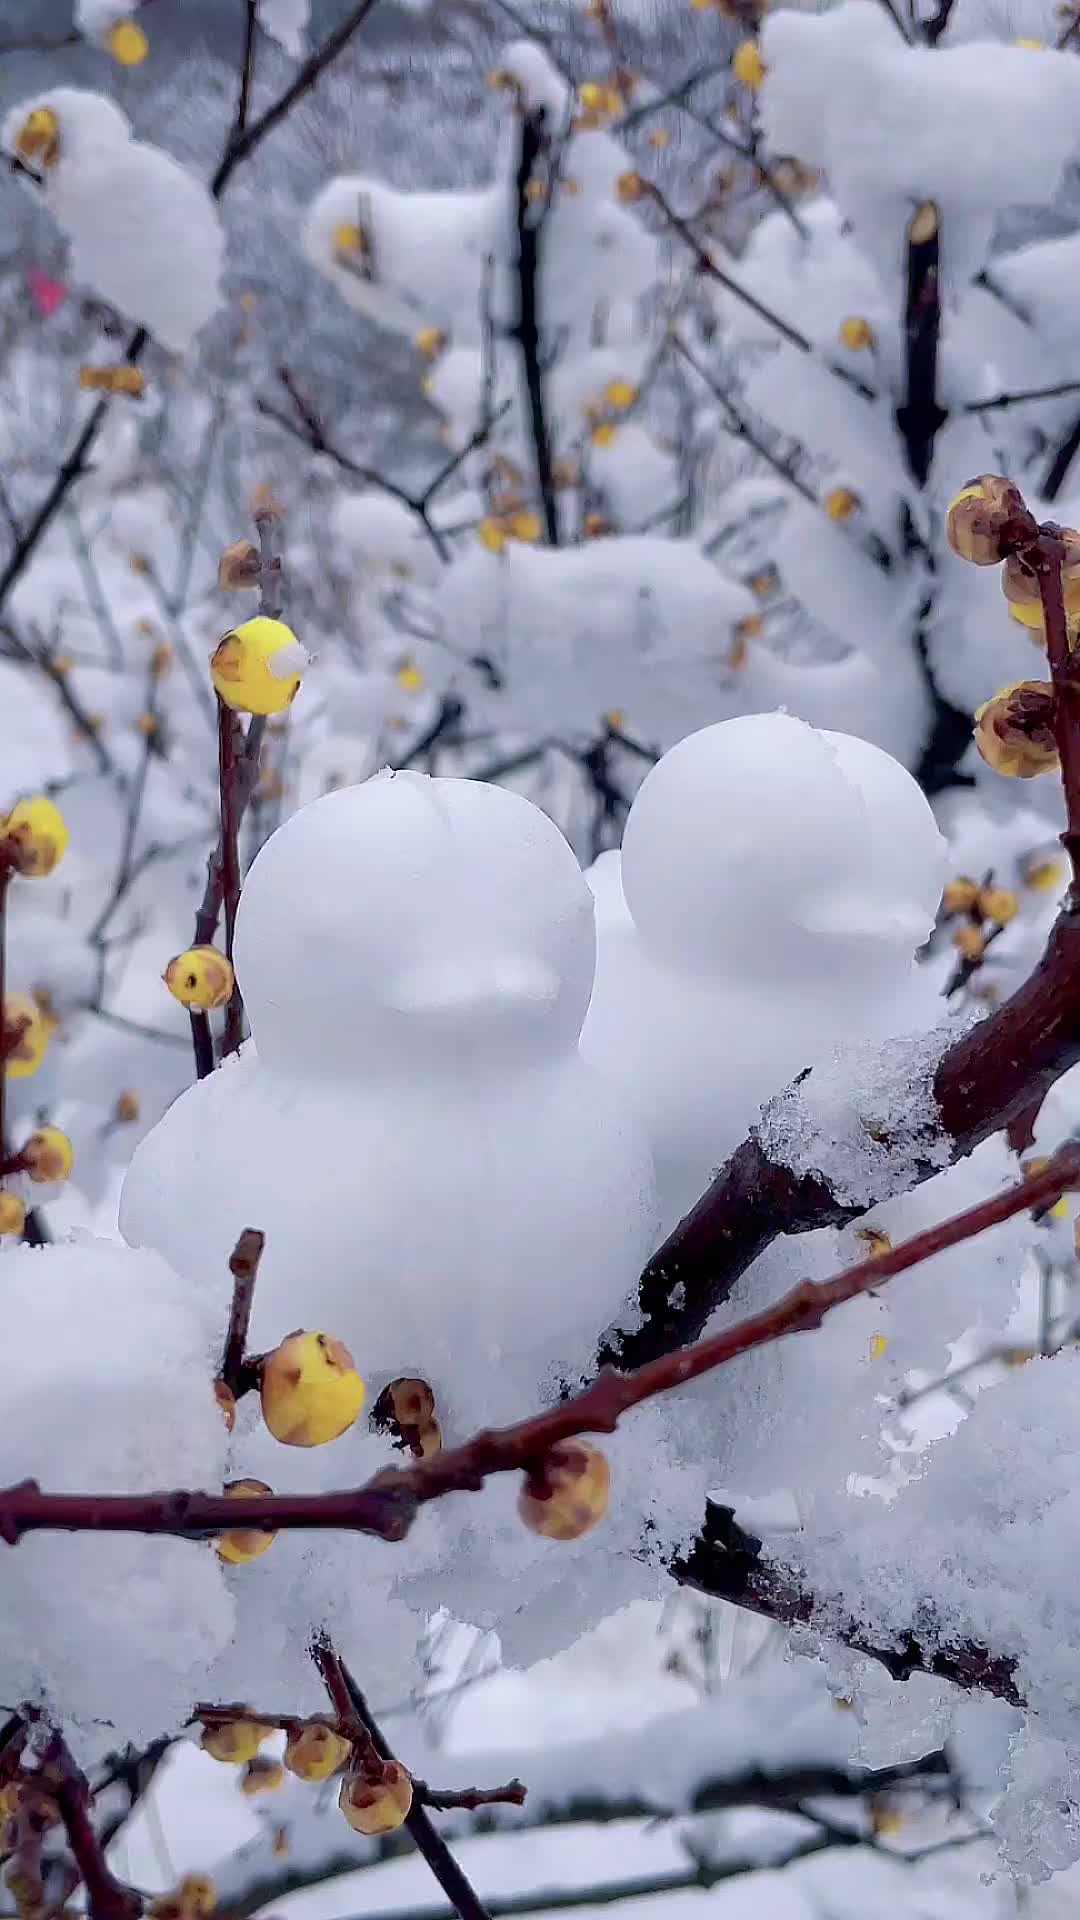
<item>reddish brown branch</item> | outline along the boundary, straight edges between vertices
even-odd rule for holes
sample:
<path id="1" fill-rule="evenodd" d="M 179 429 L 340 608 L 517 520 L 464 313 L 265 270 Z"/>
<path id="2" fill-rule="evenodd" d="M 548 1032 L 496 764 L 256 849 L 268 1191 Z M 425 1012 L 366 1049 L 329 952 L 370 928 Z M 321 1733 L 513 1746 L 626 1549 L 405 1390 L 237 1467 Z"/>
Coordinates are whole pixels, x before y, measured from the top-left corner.
<path id="1" fill-rule="evenodd" d="M 1055 733 L 1060 758 L 1067 822 L 1062 841 L 1070 860 L 1073 896 L 1080 885 L 1080 662 L 1071 649 L 1066 616 L 1062 571 L 1065 555 L 1064 543 L 1057 529 L 1051 525 L 1041 528 L 1036 539 L 1020 551 L 1018 558 L 1036 574 L 1042 608 L 1049 664 L 1055 691 Z"/>
<path id="2" fill-rule="evenodd" d="M 237 1241 L 229 1262 L 234 1285 L 230 1313 L 223 1354 L 220 1378 L 237 1399 L 257 1383 L 247 1362 L 247 1342 L 258 1269 L 266 1237 L 256 1229 L 244 1229 Z"/>
<path id="3" fill-rule="evenodd" d="M 107 1866 L 101 1841 L 93 1824 L 89 1783 L 77 1765 L 61 1736 L 55 1732 L 50 1739 L 42 1767 L 42 1776 L 58 1809 L 70 1849 L 84 1886 L 91 1920 L 138 1920 L 144 1904 L 136 1892 L 117 1880 Z"/>
<path id="4" fill-rule="evenodd" d="M 599 1359 L 631 1367 L 696 1338 L 716 1307 L 728 1298 L 737 1280 L 780 1234 L 792 1235 L 846 1222 L 866 1209 L 841 1203 L 825 1181 L 772 1162 L 754 1134 L 725 1163 L 704 1195 L 648 1263 L 639 1283 L 640 1326 L 606 1343 Z M 1041 1102 L 1051 1085 L 1080 1058 L 1080 912 L 1067 905 L 1052 929 L 1043 956 L 1031 975 L 1008 1001 L 968 1031 L 943 1055 L 934 1078 L 933 1093 L 952 1162 L 963 1158 L 1034 1102 Z M 913 1185 L 941 1170 L 939 1165 L 926 1163 Z"/>
<path id="5" fill-rule="evenodd" d="M 463 1444 L 401 1467 L 385 1468 L 361 1488 L 314 1494 L 260 1494 L 225 1496 L 185 1491 L 136 1495 L 47 1494 L 29 1480 L 0 1492 L 0 1537 L 13 1545 L 29 1530 L 123 1531 L 203 1537 L 227 1528 L 338 1528 L 371 1533 L 390 1541 L 405 1537 L 420 1506 L 452 1493 L 479 1491 L 489 1476 L 534 1470 L 555 1445 L 580 1434 L 611 1432 L 632 1407 L 714 1370 L 742 1354 L 795 1333 L 818 1327 L 829 1312 L 890 1278 L 1022 1212 L 1046 1206 L 1080 1184 L 1080 1146 L 1069 1145 L 1050 1159 L 1042 1170 L 1001 1193 L 825 1281 L 800 1283 L 780 1300 L 693 1347 L 658 1356 L 629 1374 L 606 1368 L 581 1392 L 515 1425 L 479 1432 Z M 337 1658 L 317 1648 L 314 1653 L 329 1688 L 332 1667 L 324 1671 L 323 1661 Z"/>
<path id="6" fill-rule="evenodd" d="M 413 1777 L 414 1799 L 422 1805 L 438 1811 L 461 1810 L 474 1811 L 490 1805 L 506 1804 L 524 1806 L 527 1796 L 527 1787 L 516 1778 L 501 1786 L 489 1789 L 473 1788 L 444 1791 L 430 1787 L 427 1783 Z"/>
<path id="7" fill-rule="evenodd" d="M 786 1626 L 819 1626 L 823 1636 L 840 1641 L 885 1667 L 896 1680 L 905 1681 L 915 1672 L 925 1673 L 968 1690 L 984 1691 L 1018 1706 L 1024 1703 L 1015 1681 L 1016 1660 L 976 1645 L 928 1646 L 909 1634 L 890 1641 L 886 1632 L 877 1637 L 871 1625 L 844 1617 L 842 1609 L 828 1597 L 806 1592 L 789 1569 L 761 1557 L 762 1542 L 739 1528 L 731 1509 L 709 1505 L 704 1529 L 689 1551 L 669 1568 L 676 1581 Z"/>

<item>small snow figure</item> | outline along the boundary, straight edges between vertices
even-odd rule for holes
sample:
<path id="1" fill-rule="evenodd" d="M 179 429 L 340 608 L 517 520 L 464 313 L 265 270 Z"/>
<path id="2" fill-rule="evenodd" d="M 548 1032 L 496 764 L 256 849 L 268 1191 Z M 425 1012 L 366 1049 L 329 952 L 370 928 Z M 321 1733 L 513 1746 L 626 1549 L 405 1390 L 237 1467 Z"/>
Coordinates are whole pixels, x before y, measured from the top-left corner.
<path id="1" fill-rule="evenodd" d="M 104 96 L 84 89 L 59 87 L 13 106 L 3 124 L 3 148 L 21 162 L 22 171 L 72 244 L 71 279 L 83 283 L 133 321 L 145 326 L 160 345 L 173 352 L 184 352 L 219 305 L 224 236 L 217 209 L 205 186 L 162 149 L 132 138 L 128 118 Z"/>
<path id="2" fill-rule="evenodd" d="M 715 1168 L 744 1136 L 763 1100 L 842 1041 L 927 1028 L 936 1017 L 914 974 L 913 954 L 933 925 L 944 873 L 944 846 L 930 809 L 912 777 L 885 752 L 852 736 L 819 730 L 780 713 L 737 718 L 700 730 L 671 749 L 647 776 L 629 813 L 621 856 L 621 887 L 615 854 L 602 856 L 596 877 L 599 936 L 597 981 L 582 1040 L 584 1055 L 628 1089 L 648 1127 L 656 1161 L 664 1231 L 669 1230 L 703 1192 Z"/>
<path id="3" fill-rule="evenodd" d="M 524 798 L 482 782 L 390 773 L 325 796 L 290 818 L 257 856 L 241 897 L 234 956 L 255 1038 L 238 1060 L 186 1092 L 137 1151 L 124 1190 L 121 1226 L 128 1240 L 168 1250 L 178 1269 L 200 1284 L 220 1273 L 239 1230 L 256 1223 L 267 1235 L 254 1308 L 254 1343 L 274 1342 L 298 1324 L 330 1328 L 349 1345 L 376 1401 L 386 1379 L 413 1373 L 431 1384 L 449 1439 L 484 1420 L 524 1412 L 559 1370 L 588 1365 L 596 1335 L 623 1307 L 654 1234 L 655 1211 L 649 1150 L 621 1098 L 579 1057 L 578 1040 L 594 977 L 593 899 L 569 846 L 549 819 Z"/>

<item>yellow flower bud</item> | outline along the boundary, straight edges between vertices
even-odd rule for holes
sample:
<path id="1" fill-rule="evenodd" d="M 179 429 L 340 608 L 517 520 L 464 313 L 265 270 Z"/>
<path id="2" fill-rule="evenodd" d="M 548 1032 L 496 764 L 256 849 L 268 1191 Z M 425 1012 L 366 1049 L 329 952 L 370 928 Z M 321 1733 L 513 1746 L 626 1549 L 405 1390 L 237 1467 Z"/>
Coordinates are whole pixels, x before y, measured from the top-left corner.
<path id="1" fill-rule="evenodd" d="M 490 551 L 497 554 L 503 552 L 507 542 L 507 535 L 505 527 L 498 519 L 487 517 L 480 522 L 478 533 L 481 543 Z"/>
<path id="2" fill-rule="evenodd" d="M 600 421 L 591 429 L 590 438 L 594 446 L 605 448 L 612 446 L 617 438 L 617 428 L 613 422 Z"/>
<path id="3" fill-rule="evenodd" d="M 232 995 L 235 977 L 231 963 L 225 955 L 208 944 L 187 950 L 170 961 L 162 977 L 170 993 L 184 1006 L 208 1010 L 217 1009 L 226 1005 Z"/>
<path id="4" fill-rule="evenodd" d="M 140 1103 L 138 1094 L 132 1090 L 125 1090 L 118 1096 L 114 1111 L 114 1117 L 119 1123 L 130 1124 L 138 1120 L 140 1113 Z"/>
<path id="5" fill-rule="evenodd" d="M 415 663 L 409 662 L 401 667 L 396 674 L 397 683 L 406 693 L 417 693 L 422 691 L 426 683 L 424 673 Z"/>
<path id="6" fill-rule="evenodd" d="M 826 495 L 824 503 L 828 517 L 837 522 L 843 522 L 851 518 L 858 510 L 861 503 L 858 495 L 847 487 L 839 487 L 832 490 Z"/>
<path id="7" fill-rule="evenodd" d="M 981 929 L 972 924 L 968 923 L 960 926 L 953 935 L 953 945 L 965 960 L 978 963 L 982 959 L 986 946 L 986 939 Z"/>
<path id="8" fill-rule="evenodd" d="M 315 1446 L 333 1441 L 355 1423 L 363 1405 L 367 1389 L 355 1369 L 351 1353 L 343 1343 L 328 1333 L 299 1331 L 291 1335 L 266 1357 L 262 1369 L 261 1398 L 264 1421 L 275 1438 L 286 1445 Z"/>
<path id="9" fill-rule="evenodd" d="M 220 1559 L 229 1565 L 243 1565 L 252 1562 L 267 1551 L 276 1538 L 276 1531 L 253 1528 L 239 1528 L 224 1532 L 215 1539 L 215 1548 Z M 272 1493 L 272 1488 L 261 1480 L 243 1479 L 225 1484 L 224 1492 L 227 1497 L 236 1498 L 252 1495 Z"/>
<path id="10" fill-rule="evenodd" d="M 1020 541 L 1032 537 L 1036 530 L 1034 519 L 1026 507 L 1019 489 L 1009 479 L 988 473 L 970 481 L 951 502 L 947 517 L 947 535 L 950 545 L 958 556 L 977 565 L 1000 564 Z"/>
<path id="11" fill-rule="evenodd" d="M 520 542 L 532 544 L 540 540 L 543 530 L 543 524 L 538 513 L 531 510 L 521 510 L 510 515 L 508 526 L 509 536 Z"/>
<path id="12" fill-rule="evenodd" d="M 616 197 L 622 204 L 632 204 L 642 200 L 646 190 L 641 174 L 636 171 L 629 170 L 619 175 L 616 184 Z"/>
<path id="13" fill-rule="evenodd" d="M 280 1762 L 257 1755 L 247 1766 L 241 1781 L 241 1793 L 250 1798 L 279 1790 L 285 1783 L 285 1769 Z"/>
<path id="14" fill-rule="evenodd" d="M 367 1835 L 375 1835 L 395 1831 L 403 1825 L 412 1805 L 413 1791 L 411 1777 L 398 1762 L 388 1761 L 383 1764 L 382 1779 L 370 1783 L 359 1770 L 347 1774 L 341 1785 L 338 1804 L 348 1823 L 355 1831 Z"/>
<path id="15" fill-rule="evenodd" d="M 613 380 L 607 387 L 605 397 L 610 406 L 620 411 L 629 409 L 635 404 L 639 396 L 639 391 L 636 385 L 631 382 L 623 380 Z"/>
<path id="16" fill-rule="evenodd" d="M 31 1180 L 38 1183 L 54 1183 L 69 1178 L 73 1169 L 74 1155 L 72 1143 L 67 1134 L 52 1126 L 45 1126 L 34 1132 L 21 1150 Z"/>
<path id="17" fill-rule="evenodd" d="M 7 1190 L 0 1190 L 0 1237 L 20 1237 L 25 1227 L 26 1209 L 24 1202 L 15 1194 Z"/>
<path id="18" fill-rule="evenodd" d="M 303 1724 L 289 1732 L 283 1761 L 286 1769 L 301 1779 L 311 1783 L 321 1782 L 340 1770 L 347 1763 L 351 1751 L 349 1743 L 331 1728 L 320 1724 Z"/>
<path id="19" fill-rule="evenodd" d="M 881 1358 L 887 1350 L 889 1343 L 887 1336 L 876 1334 L 870 1339 L 870 1359 L 875 1361 Z"/>
<path id="20" fill-rule="evenodd" d="M 184 1876 L 178 1885 L 176 1897 L 184 1913 L 204 1920 L 215 1911 L 218 1901 L 217 1887 L 211 1877 L 204 1874 L 193 1873 Z"/>
<path id="21" fill-rule="evenodd" d="M 12 1079 L 28 1078 L 37 1072 L 45 1058 L 50 1038 L 50 1025 L 34 996 L 20 993 L 5 994 L 3 1005 L 2 1040 L 0 1051 L 6 1077 Z"/>
<path id="22" fill-rule="evenodd" d="M 1001 887 L 986 887 L 980 891 L 978 903 L 980 912 L 988 920 L 1000 925 L 1006 925 L 1016 917 L 1019 911 L 1019 899 L 1015 892 Z"/>
<path id="23" fill-rule="evenodd" d="M 241 540 L 232 544 L 222 552 L 218 565 L 218 587 L 224 591 L 237 591 L 254 589 L 260 584 L 261 564 L 259 548 L 250 540 Z"/>
<path id="24" fill-rule="evenodd" d="M 32 166 L 38 166 L 47 170 L 55 166 L 60 154 L 60 123 L 57 115 L 50 108 L 37 108 L 30 113 L 16 137 L 15 151 L 19 159 Z"/>
<path id="25" fill-rule="evenodd" d="M 606 1514 L 610 1492 L 610 1466 L 604 1453 L 582 1439 L 572 1438 L 553 1446 L 538 1469 L 526 1477 L 518 1498 L 518 1513 L 530 1531 L 561 1542 L 578 1539 L 593 1529 Z"/>
<path id="26" fill-rule="evenodd" d="M 216 691 L 225 704 L 237 711 L 266 716 L 285 711 L 297 695 L 308 657 L 292 629 L 279 620 L 259 614 L 226 634 L 210 658 L 211 677 Z"/>
<path id="27" fill-rule="evenodd" d="M 735 78 L 744 86 L 753 92 L 759 90 L 765 81 L 767 71 L 756 40 L 746 39 L 736 48 L 732 61 L 732 70 Z"/>
<path id="28" fill-rule="evenodd" d="M 420 329 L 415 338 L 415 343 L 419 351 L 427 358 L 433 359 L 438 357 L 447 347 L 447 335 L 445 331 L 432 325 Z"/>
<path id="29" fill-rule="evenodd" d="M 1061 864 L 1053 860 L 1040 860 L 1024 868 L 1023 879 L 1026 887 L 1037 892 L 1055 892 L 1061 888 L 1064 883 L 1064 872 Z"/>
<path id="30" fill-rule="evenodd" d="M 870 350 L 876 343 L 876 337 L 870 322 L 863 317 L 855 316 L 843 320 L 840 330 L 840 337 L 843 345 L 854 351 Z"/>
<path id="31" fill-rule="evenodd" d="M 980 755 L 995 771 L 1008 777 L 1029 778 L 1054 771 L 1060 765 L 1054 728 L 1055 694 L 1051 682 L 1023 681 L 1002 689 L 976 713 L 975 740 Z"/>
<path id="32" fill-rule="evenodd" d="M 0 822 L 0 856 L 9 859 L 12 866 L 24 877 L 42 877 L 48 875 L 60 864 L 69 844 L 69 832 L 63 816 L 56 804 L 44 794 L 18 801 L 5 821 Z"/>
<path id="33" fill-rule="evenodd" d="M 201 1738 L 202 1749 L 221 1762 L 236 1765 L 245 1765 L 255 1757 L 262 1742 L 270 1736 L 275 1729 L 251 1720 L 238 1720 L 231 1722 L 222 1722 L 204 1726 Z"/>
<path id="34" fill-rule="evenodd" d="M 133 19 L 119 21 L 112 29 L 107 40 L 108 48 L 114 59 L 122 66 L 129 68 L 141 65 L 147 58 L 149 51 L 149 41 L 142 27 Z"/>
<path id="35" fill-rule="evenodd" d="M 339 254 L 349 256 L 362 256 L 366 253 L 368 245 L 367 238 L 363 228 L 357 223 L 341 223 L 335 229 L 333 238 L 335 251 Z"/>
<path id="36" fill-rule="evenodd" d="M 947 883 L 944 889 L 942 899 L 942 909 L 947 916 L 971 912 L 975 907 L 979 897 L 979 887 L 975 881 L 965 876 L 961 876 Z"/>

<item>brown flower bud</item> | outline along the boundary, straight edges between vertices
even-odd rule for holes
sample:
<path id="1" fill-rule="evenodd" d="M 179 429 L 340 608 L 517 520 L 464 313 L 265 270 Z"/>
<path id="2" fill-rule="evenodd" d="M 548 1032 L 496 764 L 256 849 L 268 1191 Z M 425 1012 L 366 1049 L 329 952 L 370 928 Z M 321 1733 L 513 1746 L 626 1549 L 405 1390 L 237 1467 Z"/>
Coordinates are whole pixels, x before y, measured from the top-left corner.
<path id="1" fill-rule="evenodd" d="M 588 1442 L 574 1437 L 552 1447 L 538 1468 L 527 1476 L 518 1498 L 518 1511 L 527 1528 L 545 1537 L 563 1541 L 578 1539 L 598 1524 L 608 1508 L 610 1488 L 610 1468 L 606 1456 Z"/>
<path id="2" fill-rule="evenodd" d="M 218 568 L 218 587 L 225 591 L 240 591 L 258 588 L 260 580 L 260 551 L 253 542 L 241 540 L 234 543 L 225 549 L 221 555 Z"/>
<path id="3" fill-rule="evenodd" d="M 1008 777 L 1029 778 L 1055 770 L 1060 763 L 1054 730 L 1055 692 L 1051 682 L 1025 681 L 1004 688 L 976 713 L 975 739 L 980 755 L 996 771 Z"/>
<path id="4" fill-rule="evenodd" d="M 1034 536 L 1038 528 L 1018 488 L 1003 476 L 988 474 L 969 481 L 954 499 L 948 509 L 947 532 L 949 544 L 960 557 L 979 566 L 998 564 L 1007 558 L 1015 547 Z"/>
<path id="5" fill-rule="evenodd" d="M 425 1425 L 434 1415 L 435 1401 L 431 1386 L 420 1377 L 399 1377 L 390 1383 L 386 1391 L 393 1411 L 393 1416 L 399 1425 L 417 1427 Z"/>

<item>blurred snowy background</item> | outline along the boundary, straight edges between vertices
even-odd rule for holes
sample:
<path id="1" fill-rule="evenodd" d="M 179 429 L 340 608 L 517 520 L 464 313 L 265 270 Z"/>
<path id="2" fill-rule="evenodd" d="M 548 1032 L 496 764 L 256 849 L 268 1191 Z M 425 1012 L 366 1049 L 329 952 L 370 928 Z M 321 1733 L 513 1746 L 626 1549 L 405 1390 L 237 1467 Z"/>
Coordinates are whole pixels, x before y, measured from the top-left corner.
<path id="1" fill-rule="evenodd" d="M 218 560 L 271 498 L 284 562 L 285 614 L 314 658 L 294 710 L 269 725 L 242 842 L 245 865 L 297 806 L 389 766 L 502 781 L 546 808 L 585 865 L 618 847 L 638 783 L 662 752 L 700 724 L 777 708 L 883 746 L 914 773 L 937 809 L 951 886 L 920 965 L 921 1027 L 983 1014 L 1031 970 L 1064 887 L 1058 782 L 1002 783 L 970 745 L 975 709 L 1044 662 L 991 575 L 957 563 L 942 537 L 945 504 L 972 472 L 1002 470 L 1064 520 L 1080 509 L 1079 59 L 1073 14 L 1045 0 L 957 0 L 953 7 L 862 0 L 760 16 L 752 0 L 444 0 L 379 4 L 249 155 L 236 144 L 245 44 L 253 46 L 252 126 L 356 10 L 340 0 L 265 0 L 250 43 L 243 0 L 0 0 L 0 117 L 8 166 L 0 187 L 0 807 L 42 789 L 62 806 L 73 841 L 55 875 L 11 888 L 6 985 L 36 1005 L 43 1060 L 7 1090 L 11 1136 L 49 1120 L 74 1141 L 74 1178 L 34 1200 L 26 1237 L 47 1242 L 84 1227 L 115 1240 L 120 1187 L 134 1149 L 193 1078 L 188 1018 L 160 981 L 168 958 L 188 946 L 217 829 L 214 712 L 205 659 L 239 612 L 218 582 Z M 1008 1362 L 1043 1343 L 1048 1296 L 1071 1340 L 1077 1264 L 1071 1220 L 1060 1216 L 929 1269 L 909 1311 L 866 1301 L 831 1343 L 741 1385 L 715 1420 L 693 1399 L 681 1430 L 651 1418 L 612 1454 L 638 1502 L 610 1553 L 536 1589 L 474 1541 L 453 1568 L 460 1619 L 433 1614 L 414 1656 L 416 1608 L 329 1562 L 366 1650 L 373 1705 L 405 1763 L 446 1789 L 522 1775 L 527 1809 L 447 1815 L 446 1828 L 489 1913 L 761 1914 L 777 1920 L 1066 1914 L 1077 1901 L 1080 1795 L 1071 1670 L 1077 1624 L 1070 1477 L 1078 1457 L 1070 1356 L 1055 1355 L 1057 1398 Z M 443 1915 L 437 1887 L 405 1843 L 351 1836 L 329 1790 L 220 1766 L 172 1726 L 138 1752 L 101 1724 L 120 1679 L 147 1716 L 182 1660 L 140 1671 L 150 1629 L 197 1641 L 205 1596 L 192 1579 L 148 1574 L 154 1542 L 102 1583 L 91 1635 L 67 1634 L 70 1562 L 21 1547 L 0 1644 L 21 1676 L 28 1616 L 79 1698 L 116 1870 L 154 1897 L 194 1872 L 213 1874 L 223 1913 L 315 1920 Z M 1016 1708 L 834 1654 L 685 1590 L 658 1602 L 657 1557 L 719 1460 L 756 1496 L 797 1479 L 823 1530 L 822 1560 L 859 1604 L 921 1601 L 961 1537 L 966 1555 L 945 1600 L 963 1629 L 978 1605 L 1029 1662 L 1030 1691 L 1051 1732 L 1027 1737 Z M 123 1376 L 123 1319 L 82 1318 L 75 1273 L 64 1310 L 22 1289 L 24 1343 L 45 1358 L 12 1400 L 10 1478 L 80 1454 L 79 1434 L 41 1416 L 51 1377 L 106 1449 L 79 1355 Z M 979 1451 L 936 1482 L 936 1532 L 913 1496 L 895 1536 L 842 1548 L 850 1495 L 899 1484 L 923 1442 L 947 1435 L 979 1397 Z M 1002 1141 L 873 1221 L 897 1236 L 997 1188 L 1013 1164 Z M 313 1563 L 280 1541 L 274 1618 L 250 1613 L 240 1649 L 264 1696 L 283 1626 L 304 1617 Z M 909 810 L 872 842 L 883 917 L 920 830 Z M 523 234 L 538 232 L 536 337 L 521 326 Z M 745 899 L 784 867 L 765 831 L 747 852 Z M 1067 1081 L 1034 1142 L 1048 1152 L 1078 1118 Z M 187 171 L 187 185 L 128 141 L 107 104 Z M 627 911 L 610 866 L 595 873 L 602 929 Z M 815 1271 L 858 1256 L 855 1234 L 815 1243 Z M 984 1444 L 988 1382 L 1017 1410 Z M 797 1270 L 784 1247 L 756 1281 L 774 1290 Z M 128 1485 L 140 1448 L 127 1436 L 113 1485 Z M 67 1327 L 63 1358 L 46 1347 L 50 1312 Z M 170 1435 L 138 1467 L 167 1476 Z M 902 1432 L 893 1418 L 905 1392 L 920 1412 Z M 813 1019 L 812 979 L 786 982 Z M 628 1536 L 648 1512 L 652 1549 Z"/>

